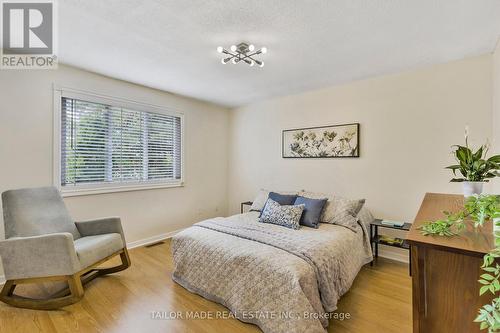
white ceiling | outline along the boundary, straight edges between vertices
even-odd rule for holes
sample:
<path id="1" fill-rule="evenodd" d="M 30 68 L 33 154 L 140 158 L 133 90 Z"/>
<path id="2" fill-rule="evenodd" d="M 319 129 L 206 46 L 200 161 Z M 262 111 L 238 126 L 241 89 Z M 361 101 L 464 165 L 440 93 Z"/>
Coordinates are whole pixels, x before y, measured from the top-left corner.
<path id="1" fill-rule="evenodd" d="M 59 2 L 59 53 L 61 62 L 113 77 L 227 106 L 237 106 L 276 96 L 290 94 L 373 76 L 395 72 L 428 64 L 438 63 L 491 52 L 500 34 L 500 0 L 247 0 L 149 0 L 64 0 Z M 269 49 L 268 54 L 262 57 L 266 64 L 264 68 L 228 64 L 222 66 L 216 46 L 228 47 L 243 40 Z"/>

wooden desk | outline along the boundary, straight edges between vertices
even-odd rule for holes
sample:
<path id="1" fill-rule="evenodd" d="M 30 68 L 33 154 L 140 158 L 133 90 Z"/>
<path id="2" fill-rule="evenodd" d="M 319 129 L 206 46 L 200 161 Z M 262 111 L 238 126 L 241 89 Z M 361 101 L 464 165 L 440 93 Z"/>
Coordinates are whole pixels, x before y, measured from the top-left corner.
<path id="1" fill-rule="evenodd" d="M 412 266 L 413 318 L 413 333 L 461 333 L 480 332 L 478 324 L 473 322 L 481 306 L 491 301 L 493 294 L 486 294 L 480 297 L 479 292 L 480 285 L 477 281 L 483 272 L 480 268 L 483 255 L 494 248 L 494 240 L 491 222 L 479 229 L 475 229 L 470 221 L 466 222 L 467 226 L 459 235 L 451 237 L 433 236 L 423 236 L 418 228 L 422 223 L 444 217 L 442 211 L 456 212 L 463 207 L 464 201 L 463 196 L 445 194 L 427 193 L 423 201 L 413 224 L 408 234 L 407 239 L 411 246 Z"/>

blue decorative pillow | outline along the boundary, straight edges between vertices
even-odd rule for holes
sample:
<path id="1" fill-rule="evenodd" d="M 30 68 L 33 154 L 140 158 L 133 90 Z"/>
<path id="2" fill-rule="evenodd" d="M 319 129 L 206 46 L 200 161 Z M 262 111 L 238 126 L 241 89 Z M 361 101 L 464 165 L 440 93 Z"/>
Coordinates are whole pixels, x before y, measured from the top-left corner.
<path id="1" fill-rule="evenodd" d="M 300 220 L 300 224 L 310 227 L 317 228 L 320 222 L 320 218 L 324 207 L 327 201 L 327 198 L 321 199 L 315 199 L 298 196 L 295 201 L 293 205 L 301 205 L 301 204 L 305 205 L 304 211 Z"/>
<path id="2" fill-rule="evenodd" d="M 297 197 L 297 195 L 292 195 L 282 194 L 274 192 L 270 192 L 268 198 L 271 199 L 281 205 L 293 205 Z"/>
<path id="3" fill-rule="evenodd" d="M 277 203 L 281 205 L 294 205 L 294 203 L 297 197 L 297 195 L 292 195 L 282 194 L 274 192 L 269 192 L 268 199 L 266 200 L 271 199 Z M 259 217 L 262 216 L 262 212 L 263 212 L 267 204 L 267 200 L 265 204 L 259 216 Z"/>
<path id="4" fill-rule="evenodd" d="M 305 206 L 304 204 L 296 205 L 281 205 L 275 201 L 269 198 L 262 212 L 259 222 L 273 224 L 282 226 L 287 227 L 293 229 L 300 229 L 300 219 Z"/>

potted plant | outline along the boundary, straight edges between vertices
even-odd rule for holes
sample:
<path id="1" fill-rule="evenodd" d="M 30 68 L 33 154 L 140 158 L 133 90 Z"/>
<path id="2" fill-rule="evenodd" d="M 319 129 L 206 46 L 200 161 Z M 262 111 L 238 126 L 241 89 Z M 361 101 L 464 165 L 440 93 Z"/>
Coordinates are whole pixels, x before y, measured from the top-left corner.
<path id="1" fill-rule="evenodd" d="M 452 165 L 445 168 L 451 169 L 455 177 L 449 181 L 454 182 L 463 182 L 464 197 L 468 197 L 474 194 L 482 194 L 483 184 L 493 178 L 500 175 L 498 171 L 500 170 L 500 155 L 495 155 L 488 158 L 486 156 L 489 148 L 488 144 L 483 145 L 475 152 L 468 146 L 468 136 L 467 129 L 466 127 L 465 138 L 465 146 L 455 145 L 453 153 L 458 164 Z M 457 177 L 457 170 L 461 175 L 463 177 Z"/>

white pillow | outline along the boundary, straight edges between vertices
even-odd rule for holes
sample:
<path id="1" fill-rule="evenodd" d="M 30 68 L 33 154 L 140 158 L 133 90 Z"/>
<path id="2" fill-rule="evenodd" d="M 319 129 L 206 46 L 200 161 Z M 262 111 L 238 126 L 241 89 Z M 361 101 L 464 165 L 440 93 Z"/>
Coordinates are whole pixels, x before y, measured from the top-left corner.
<path id="1" fill-rule="evenodd" d="M 250 208 L 250 211 L 262 211 L 266 202 L 270 191 L 268 191 L 264 189 L 260 189 Z"/>

